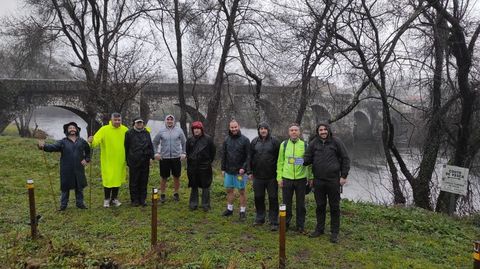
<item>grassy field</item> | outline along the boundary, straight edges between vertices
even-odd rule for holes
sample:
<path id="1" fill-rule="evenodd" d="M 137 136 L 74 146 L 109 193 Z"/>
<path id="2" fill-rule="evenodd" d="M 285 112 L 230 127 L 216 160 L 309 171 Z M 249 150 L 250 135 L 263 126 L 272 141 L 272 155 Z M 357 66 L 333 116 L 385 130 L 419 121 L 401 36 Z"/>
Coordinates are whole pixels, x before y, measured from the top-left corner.
<path id="1" fill-rule="evenodd" d="M 220 177 L 216 174 L 212 190 L 212 212 L 189 211 L 187 198 L 186 177 L 182 176 L 181 202 L 172 202 L 172 194 L 169 188 L 167 203 L 159 206 L 158 247 L 152 250 L 150 246 L 150 228 L 151 208 L 133 208 L 128 205 L 128 190 L 125 185 L 120 191 L 120 200 L 125 203 L 119 208 L 102 209 L 103 190 L 99 179 L 98 152 L 95 150 L 92 173 L 92 207 L 86 211 L 75 208 L 72 198 L 66 212 L 57 212 L 59 191 L 58 154 L 44 154 L 35 147 L 36 141 L 9 136 L 0 136 L 0 268 L 92 268 L 114 268 L 115 264 L 123 268 L 278 268 L 278 233 L 269 231 L 268 226 L 252 227 L 254 212 L 251 184 L 248 189 L 247 223 L 238 222 L 238 203 L 234 217 L 226 218 L 220 217 L 225 205 L 225 196 Z M 394 208 L 353 202 L 342 200 L 342 224 L 339 244 L 331 244 L 328 240 L 328 235 L 314 239 L 292 232 L 287 232 L 287 268 L 472 268 L 472 242 L 480 237 L 478 217 L 455 219 L 413 208 Z M 38 228 L 41 236 L 37 241 L 30 238 L 30 228 L 27 224 L 29 216 L 26 183 L 27 178 L 34 179 L 38 214 L 42 215 Z M 311 231 L 315 226 L 314 198 L 310 194 L 307 198 L 307 215 L 306 230 Z M 149 188 L 159 185 L 158 164 L 152 168 Z M 51 195 L 50 179 L 54 185 L 55 198 Z M 87 206 L 90 192 L 89 186 L 85 191 Z"/>

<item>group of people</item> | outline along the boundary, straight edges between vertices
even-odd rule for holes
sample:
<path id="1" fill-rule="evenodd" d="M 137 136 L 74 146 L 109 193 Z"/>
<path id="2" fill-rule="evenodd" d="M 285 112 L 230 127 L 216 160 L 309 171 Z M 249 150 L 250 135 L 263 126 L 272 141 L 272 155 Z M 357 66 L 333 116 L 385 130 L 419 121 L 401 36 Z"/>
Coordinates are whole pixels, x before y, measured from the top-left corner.
<path id="1" fill-rule="evenodd" d="M 330 206 L 331 226 L 330 242 L 337 243 L 340 224 L 340 193 L 348 175 L 350 162 L 347 151 L 341 140 L 333 136 L 328 124 L 319 124 L 309 142 L 302 140 L 300 126 L 294 123 L 288 127 L 288 139 L 281 142 L 273 136 L 267 122 L 258 125 L 258 136 L 251 141 L 241 133 L 239 124 L 235 119 L 229 122 L 228 134 L 222 145 L 221 169 L 227 198 L 227 206 L 222 215 L 226 217 L 234 214 L 235 188 L 239 194 L 239 221 L 246 220 L 247 197 L 245 191 L 248 179 L 253 181 L 254 201 L 256 212 L 254 226 L 262 225 L 268 220 L 272 231 L 278 230 L 278 215 L 279 207 L 278 188 L 281 188 L 283 202 L 286 206 L 286 223 L 289 230 L 293 214 L 292 207 L 294 194 L 295 200 L 296 232 L 305 233 L 305 194 L 313 190 L 315 196 L 317 224 L 310 237 L 318 237 L 324 233 L 327 200 Z M 83 189 L 87 185 L 84 168 L 91 160 L 90 146 L 100 147 L 102 181 L 104 189 L 104 207 L 121 206 L 118 196 L 119 188 L 126 177 L 126 166 L 129 166 L 129 185 L 131 206 L 146 206 L 147 189 L 150 165 L 154 159 L 160 162 L 160 203 L 166 202 L 166 182 L 172 174 L 174 190 L 173 201 L 179 201 L 181 162 L 186 158 L 188 185 L 191 189 L 189 201 L 189 210 L 197 210 L 199 206 L 206 212 L 210 210 L 210 189 L 213 179 L 212 164 L 215 158 L 216 148 L 211 137 L 204 133 L 203 123 L 196 121 L 191 124 L 192 136 L 187 139 L 182 130 L 175 125 L 175 118 L 172 114 L 165 117 L 165 125 L 154 138 L 152 143 L 150 132 L 141 118 L 134 119 L 130 130 L 122 124 L 121 114 L 113 113 L 109 124 L 100 128 L 94 136 L 88 137 L 88 142 L 79 137 L 80 129 L 74 121 L 63 126 L 66 137 L 50 145 L 39 140 L 39 148 L 48 152 L 57 151 L 61 152 L 60 166 L 61 188 L 62 192 L 60 210 L 66 210 L 70 190 L 75 189 L 77 208 L 86 209 L 83 199 Z M 268 195 L 268 215 L 266 209 L 265 194 Z M 202 192 L 200 198 L 199 188 Z"/>

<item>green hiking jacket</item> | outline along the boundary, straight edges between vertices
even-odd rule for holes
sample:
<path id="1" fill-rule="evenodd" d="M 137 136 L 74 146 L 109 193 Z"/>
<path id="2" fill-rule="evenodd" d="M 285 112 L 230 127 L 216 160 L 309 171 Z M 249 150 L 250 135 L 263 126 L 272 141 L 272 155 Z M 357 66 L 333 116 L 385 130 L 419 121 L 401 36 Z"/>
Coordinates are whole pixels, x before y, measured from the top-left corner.
<path id="1" fill-rule="evenodd" d="M 298 179 L 312 179 L 311 165 L 303 166 L 303 159 L 305 151 L 306 145 L 304 141 L 299 139 L 294 143 L 288 138 L 286 148 L 284 144 L 285 142 L 284 140 L 280 145 L 277 163 L 277 181 L 281 181 L 283 179 L 297 180 Z"/>

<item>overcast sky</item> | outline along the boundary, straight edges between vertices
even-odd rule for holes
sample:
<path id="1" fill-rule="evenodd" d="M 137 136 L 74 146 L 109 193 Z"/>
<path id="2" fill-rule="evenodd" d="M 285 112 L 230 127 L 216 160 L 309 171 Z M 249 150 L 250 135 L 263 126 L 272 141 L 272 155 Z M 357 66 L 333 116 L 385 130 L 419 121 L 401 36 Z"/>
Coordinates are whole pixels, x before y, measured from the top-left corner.
<path id="1" fill-rule="evenodd" d="M 17 7 L 19 7 L 24 2 L 21 0 L 0 0 L 1 5 L 0 12 L 0 16 L 2 17 L 6 15 L 12 15 L 16 12 L 18 12 Z"/>

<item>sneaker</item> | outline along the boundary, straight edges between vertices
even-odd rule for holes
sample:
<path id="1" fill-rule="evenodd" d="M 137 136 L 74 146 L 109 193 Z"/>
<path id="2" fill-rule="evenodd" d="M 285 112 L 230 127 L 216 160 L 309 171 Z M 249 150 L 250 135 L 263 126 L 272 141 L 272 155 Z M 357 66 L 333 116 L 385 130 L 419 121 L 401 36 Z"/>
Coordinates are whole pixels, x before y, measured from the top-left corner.
<path id="1" fill-rule="evenodd" d="M 160 197 L 160 203 L 165 203 L 166 202 L 166 198 L 165 194 L 161 194 Z"/>
<path id="2" fill-rule="evenodd" d="M 319 237 L 324 234 L 324 231 L 320 231 L 316 230 L 310 234 L 309 237 L 311 238 L 315 238 Z"/>
<path id="3" fill-rule="evenodd" d="M 105 199 L 103 205 L 104 208 L 109 208 L 110 206 L 110 200 L 109 199 Z"/>
<path id="4" fill-rule="evenodd" d="M 246 220 L 246 212 L 240 212 L 239 215 L 239 220 L 243 222 L 244 221 Z"/>
<path id="5" fill-rule="evenodd" d="M 179 194 L 178 193 L 174 193 L 173 198 L 174 201 L 178 202 L 179 200 Z"/>
<path id="6" fill-rule="evenodd" d="M 338 234 L 336 233 L 332 233 L 330 237 L 330 242 L 333 243 L 338 243 Z"/>
<path id="7" fill-rule="evenodd" d="M 79 205 L 78 204 L 77 208 L 82 209 L 89 209 L 83 204 Z"/>
<path id="8" fill-rule="evenodd" d="M 271 229 L 269 230 L 274 231 L 278 231 L 279 228 L 278 225 L 274 225 L 276 224 L 272 225 L 271 224 Z"/>
<path id="9" fill-rule="evenodd" d="M 117 199 L 113 199 L 112 202 L 113 205 L 117 207 L 119 207 L 122 203 Z"/>
<path id="10" fill-rule="evenodd" d="M 225 217 L 233 215 L 233 211 L 231 210 L 226 209 L 222 214 L 222 216 L 226 216 Z"/>

